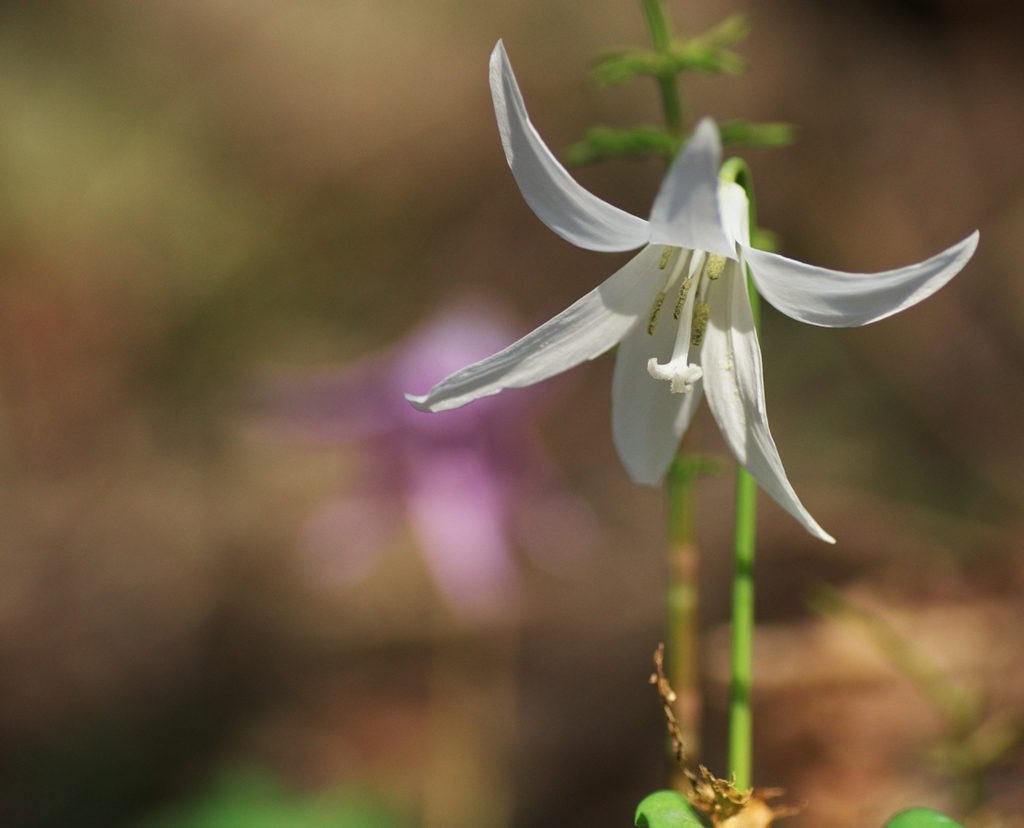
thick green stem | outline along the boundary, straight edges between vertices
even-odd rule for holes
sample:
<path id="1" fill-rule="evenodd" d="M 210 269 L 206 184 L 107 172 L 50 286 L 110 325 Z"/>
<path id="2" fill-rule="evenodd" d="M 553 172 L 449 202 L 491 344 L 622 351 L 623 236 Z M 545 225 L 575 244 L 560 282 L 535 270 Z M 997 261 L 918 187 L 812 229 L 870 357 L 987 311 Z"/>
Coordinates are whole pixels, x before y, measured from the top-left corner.
<path id="1" fill-rule="evenodd" d="M 659 75 L 658 80 L 667 129 L 672 135 L 682 138 L 686 119 L 681 99 L 675 70 L 669 70 Z M 653 47 L 658 52 L 667 54 L 671 51 L 672 39 L 671 27 L 662 0 L 641 0 L 647 21 Z"/>
<path id="2" fill-rule="evenodd" d="M 737 470 L 736 493 L 732 627 L 731 682 L 729 706 L 729 771 L 740 791 L 750 788 L 752 783 L 752 742 L 753 728 L 750 696 L 752 683 L 755 600 L 754 566 L 756 534 L 757 483 L 741 466 Z M 756 216 L 751 175 L 748 167 L 741 159 L 733 158 L 724 163 L 719 176 L 724 180 L 737 183 L 744 187 L 748 197 L 750 226 L 752 233 L 756 228 Z M 755 329 L 760 330 L 760 299 L 747 273 L 747 283 Z"/>
<path id="3" fill-rule="evenodd" d="M 669 541 L 669 574 L 667 652 L 668 678 L 677 696 L 673 708 L 688 758 L 692 764 L 698 757 L 700 745 L 700 707 L 698 633 L 698 549 L 696 541 L 696 520 L 695 497 L 696 482 L 702 472 L 703 458 L 683 449 L 674 460 L 667 477 L 667 494 Z M 685 791 L 689 784 L 673 759 L 670 763 L 670 783 L 676 790 Z"/>

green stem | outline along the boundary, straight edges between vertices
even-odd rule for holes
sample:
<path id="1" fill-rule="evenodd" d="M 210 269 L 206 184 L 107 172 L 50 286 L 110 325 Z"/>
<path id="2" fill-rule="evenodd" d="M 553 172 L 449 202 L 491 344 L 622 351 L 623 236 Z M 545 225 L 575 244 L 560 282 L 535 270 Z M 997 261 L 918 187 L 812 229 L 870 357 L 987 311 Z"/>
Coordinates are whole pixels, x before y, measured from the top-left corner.
<path id="1" fill-rule="evenodd" d="M 686 119 L 681 99 L 675 70 L 669 69 L 658 76 L 658 80 L 667 129 L 672 135 L 682 138 Z M 671 27 L 662 0 L 641 0 L 647 21 L 652 43 L 656 51 L 666 55 L 671 51 L 672 41 Z"/>
<path id="2" fill-rule="evenodd" d="M 737 469 L 736 492 L 732 626 L 731 681 L 729 705 L 729 770 L 739 790 L 751 788 L 752 778 L 752 742 L 753 728 L 750 696 L 752 680 L 755 615 L 755 593 L 754 568 L 756 533 L 757 482 L 741 466 Z M 756 216 L 752 180 L 749 169 L 742 159 L 732 158 L 724 163 L 719 176 L 724 180 L 739 183 L 748 195 L 750 228 L 752 232 L 756 229 Z M 748 273 L 747 282 L 755 328 L 760 329 L 759 297 Z"/>
<path id="3" fill-rule="evenodd" d="M 700 695 L 698 669 L 698 568 L 699 554 L 696 538 L 696 520 L 695 497 L 696 482 L 703 472 L 703 459 L 698 455 L 688 452 L 683 448 L 674 460 L 667 477 L 667 493 L 669 544 L 669 580 L 666 658 L 669 680 L 676 694 L 674 712 L 690 764 L 695 762 L 699 753 Z M 672 758 L 670 762 L 670 784 L 675 790 L 686 791 L 689 784 Z"/>
<path id="4" fill-rule="evenodd" d="M 736 787 L 744 791 L 751 786 L 752 766 L 752 717 L 750 699 L 754 625 L 754 568 L 757 483 L 743 468 L 737 468 L 732 629 L 731 678 L 729 708 L 729 770 L 735 779 Z"/>

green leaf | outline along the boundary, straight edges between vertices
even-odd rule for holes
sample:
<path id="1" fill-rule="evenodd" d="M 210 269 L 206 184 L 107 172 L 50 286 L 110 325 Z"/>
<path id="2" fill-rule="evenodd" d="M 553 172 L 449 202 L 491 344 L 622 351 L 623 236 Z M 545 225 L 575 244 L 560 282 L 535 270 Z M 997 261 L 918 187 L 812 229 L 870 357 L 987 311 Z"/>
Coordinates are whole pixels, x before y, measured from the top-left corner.
<path id="1" fill-rule="evenodd" d="M 744 15 L 734 15 L 702 35 L 682 41 L 671 40 L 666 47 L 653 50 L 627 47 L 607 51 L 599 58 L 594 67 L 595 80 L 599 86 L 616 85 L 638 76 L 649 76 L 657 78 L 668 78 L 687 71 L 705 74 L 723 74 L 736 75 L 746 71 L 746 64 L 742 57 L 726 47 L 744 38 L 750 29 Z"/>
<path id="2" fill-rule="evenodd" d="M 679 71 L 689 70 L 707 74 L 721 73 L 735 75 L 742 73 L 746 68 L 745 61 L 737 54 L 728 50 L 727 47 L 743 39 L 749 33 L 750 27 L 744 15 L 736 13 L 704 34 L 681 43 L 674 43 L 671 49 L 671 53 Z"/>
<path id="3" fill-rule="evenodd" d="M 703 828 L 700 819 L 682 794 L 672 790 L 662 790 L 649 795 L 638 806 L 635 817 L 635 825 L 651 828 Z"/>
<path id="4" fill-rule="evenodd" d="M 358 796 L 339 792 L 304 795 L 292 791 L 276 776 L 262 769 L 227 768 L 206 792 L 193 799 L 157 812 L 137 823 L 134 828 L 405 828 L 405 823 L 376 805 Z"/>
<path id="5" fill-rule="evenodd" d="M 744 39 L 750 33 L 750 25 L 744 14 L 738 13 L 732 15 L 702 35 L 692 40 L 700 42 L 706 46 L 714 48 L 723 48 L 734 44 Z"/>
<path id="6" fill-rule="evenodd" d="M 793 143 L 795 139 L 795 128 L 790 124 L 774 122 L 768 123 L 752 123 L 742 120 L 731 120 L 720 125 L 720 132 L 723 145 L 727 147 L 758 148 L 766 148 L 787 146 Z"/>
<path id="7" fill-rule="evenodd" d="M 961 824 L 946 815 L 928 808 L 911 808 L 898 813 L 885 824 L 884 828 L 964 828 Z"/>
<path id="8" fill-rule="evenodd" d="M 679 139 L 658 128 L 651 126 L 642 126 L 631 129 L 617 129 L 605 127 L 596 127 L 589 129 L 582 140 L 564 149 L 561 154 L 564 161 L 570 166 L 582 166 L 611 158 L 656 156 L 670 160 L 674 157 L 679 148 L 680 143 Z"/>
<path id="9" fill-rule="evenodd" d="M 647 76 L 658 77 L 671 74 L 675 71 L 671 60 L 661 53 L 645 49 L 622 49 L 606 51 L 598 60 L 593 69 L 597 86 L 607 86 L 620 84 L 637 76 Z"/>

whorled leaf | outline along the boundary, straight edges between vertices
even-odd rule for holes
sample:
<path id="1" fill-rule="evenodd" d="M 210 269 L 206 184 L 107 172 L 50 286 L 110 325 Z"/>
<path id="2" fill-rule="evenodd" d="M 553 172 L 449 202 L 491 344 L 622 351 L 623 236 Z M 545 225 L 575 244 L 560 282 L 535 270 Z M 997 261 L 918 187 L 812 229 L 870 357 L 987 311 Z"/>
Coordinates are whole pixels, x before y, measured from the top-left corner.
<path id="1" fill-rule="evenodd" d="M 705 33 L 686 42 L 687 43 L 699 43 L 707 49 L 722 49 L 743 40 L 750 33 L 750 25 L 745 15 L 741 13 L 737 13 L 730 16 Z"/>
<path id="2" fill-rule="evenodd" d="M 726 49 L 708 48 L 698 41 L 672 44 L 669 53 L 640 49 L 619 50 L 607 53 L 595 65 L 594 74 L 598 86 L 618 85 L 639 76 L 661 77 L 677 75 L 682 72 L 694 72 L 706 75 L 722 74 L 739 75 L 746 71 L 746 62 L 736 53 Z"/>
<path id="3" fill-rule="evenodd" d="M 570 166 L 582 166 L 614 158 L 635 158 L 655 156 L 670 161 L 675 157 L 682 143 L 680 139 L 662 128 L 651 125 L 639 125 L 631 128 L 615 128 L 600 126 L 590 128 L 581 140 L 562 150 L 561 155 L 563 161 Z M 720 132 L 723 146 L 735 148 L 770 148 L 787 146 L 795 141 L 795 131 L 791 124 L 779 123 L 752 123 L 741 120 L 734 120 L 721 125 Z"/>
<path id="4" fill-rule="evenodd" d="M 655 156 L 670 160 L 675 157 L 680 145 L 680 140 L 662 129 L 647 125 L 642 125 L 631 129 L 620 129 L 605 127 L 595 127 L 588 130 L 582 140 L 564 149 L 561 154 L 564 161 L 570 166 L 582 166 L 613 158 L 627 157 L 632 158 Z"/>
<path id="5" fill-rule="evenodd" d="M 594 68 L 595 77 L 599 85 L 617 85 L 638 76 L 665 77 L 688 71 L 704 74 L 740 74 L 746 70 L 746 63 L 741 56 L 727 48 L 745 37 L 749 31 L 749 25 L 744 15 L 738 14 L 730 17 L 704 34 L 682 41 L 674 41 L 664 50 L 654 50 L 627 48 L 608 51 L 597 62 Z"/>
<path id="6" fill-rule="evenodd" d="M 672 61 L 665 54 L 651 50 L 627 48 L 607 51 L 595 62 L 593 71 L 596 84 L 600 87 L 620 84 L 639 76 L 659 77 L 674 72 Z"/>
<path id="7" fill-rule="evenodd" d="M 731 120 L 720 125 L 720 133 L 722 142 L 725 147 L 736 148 L 771 148 L 791 145 L 795 140 L 795 128 L 791 124 L 775 122 L 763 123 L 751 123 L 744 120 Z"/>

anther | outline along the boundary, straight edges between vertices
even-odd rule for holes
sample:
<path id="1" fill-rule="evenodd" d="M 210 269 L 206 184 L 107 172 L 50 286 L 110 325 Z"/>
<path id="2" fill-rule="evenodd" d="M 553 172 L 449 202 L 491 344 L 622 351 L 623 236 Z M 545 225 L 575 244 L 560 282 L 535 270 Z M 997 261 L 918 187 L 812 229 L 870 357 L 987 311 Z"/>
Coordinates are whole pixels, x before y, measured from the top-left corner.
<path id="1" fill-rule="evenodd" d="M 688 276 L 683 280 L 675 306 L 673 315 L 676 320 L 680 318 L 686 299 L 689 290 L 692 284 L 692 278 Z"/>
<path id="2" fill-rule="evenodd" d="M 707 328 L 709 316 L 709 307 L 708 302 L 698 301 L 695 306 L 692 322 L 690 342 L 691 346 L 700 346 L 702 342 Z"/>
<path id="3" fill-rule="evenodd" d="M 726 258 L 720 255 L 712 254 L 708 256 L 707 265 L 707 275 L 709 280 L 716 280 L 721 276 L 726 262 Z"/>
<path id="4" fill-rule="evenodd" d="M 653 335 L 655 331 L 666 296 L 665 291 L 660 291 L 656 298 L 649 319 L 647 330 L 649 335 Z"/>
<path id="5" fill-rule="evenodd" d="M 662 254 L 659 265 L 659 269 L 664 270 L 666 267 L 672 255 L 677 248 L 670 246 L 666 246 Z"/>

